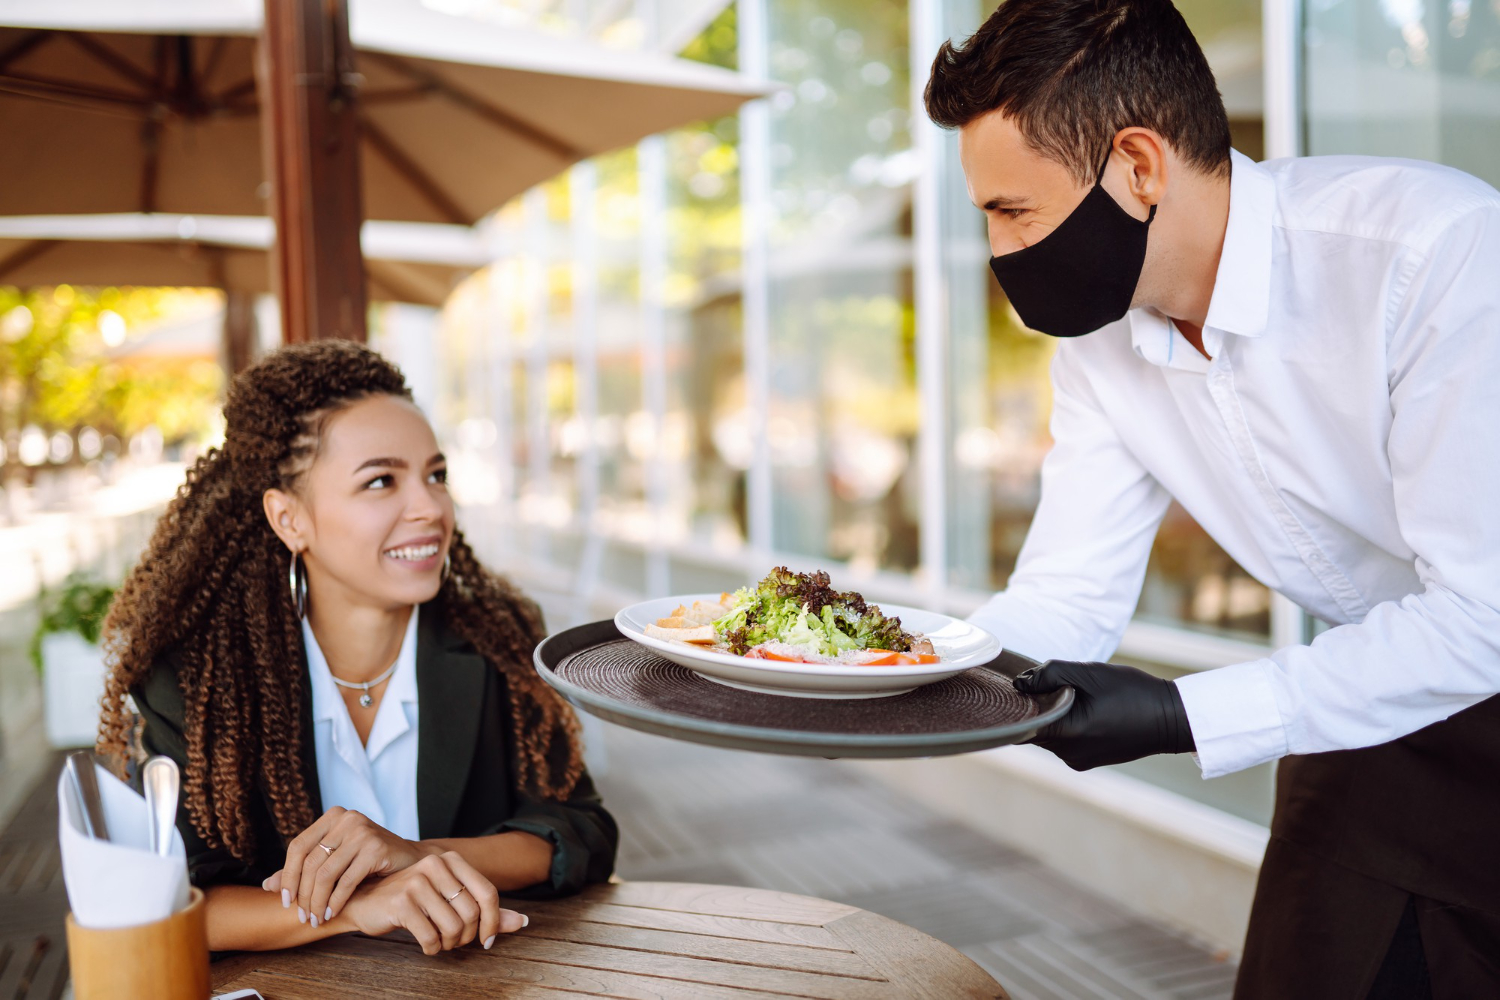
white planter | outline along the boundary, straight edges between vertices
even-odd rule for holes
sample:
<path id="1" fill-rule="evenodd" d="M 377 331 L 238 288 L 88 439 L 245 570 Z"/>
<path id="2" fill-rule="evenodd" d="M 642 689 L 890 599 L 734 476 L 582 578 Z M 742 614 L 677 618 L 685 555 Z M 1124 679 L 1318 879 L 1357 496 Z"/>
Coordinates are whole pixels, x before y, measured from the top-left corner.
<path id="1" fill-rule="evenodd" d="M 53 748 L 92 746 L 96 740 L 100 716 L 105 674 L 102 650 L 75 633 L 51 633 L 42 640 L 46 734 Z"/>

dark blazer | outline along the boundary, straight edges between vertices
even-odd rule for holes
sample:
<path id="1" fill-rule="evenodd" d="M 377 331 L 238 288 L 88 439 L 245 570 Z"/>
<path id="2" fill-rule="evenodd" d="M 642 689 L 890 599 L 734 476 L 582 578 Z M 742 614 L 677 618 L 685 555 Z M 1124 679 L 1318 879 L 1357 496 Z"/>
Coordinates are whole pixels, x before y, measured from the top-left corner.
<path id="1" fill-rule="evenodd" d="M 528 832 L 549 841 L 555 847 L 550 880 L 507 896 L 542 898 L 570 893 L 611 876 L 618 842 L 618 830 L 586 772 L 567 802 L 544 801 L 523 794 L 515 785 L 515 751 L 505 677 L 447 626 L 440 599 L 421 607 L 418 625 L 417 682 L 419 703 L 417 797 L 419 832 L 422 839 L 479 836 L 514 830 Z M 177 824 L 185 843 L 191 881 L 201 887 L 223 883 L 258 885 L 284 863 L 284 842 L 275 829 L 269 798 L 262 788 L 248 806 L 257 846 L 255 858 L 242 862 L 224 849 L 209 848 L 191 825 L 185 806 L 179 806 Z M 170 756 L 185 770 L 184 709 L 174 657 L 168 652 L 132 696 L 144 721 L 143 746 L 148 753 Z M 301 719 L 305 777 L 318 815 L 322 810 L 315 759 L 310 680 L 305 680 Z"/>

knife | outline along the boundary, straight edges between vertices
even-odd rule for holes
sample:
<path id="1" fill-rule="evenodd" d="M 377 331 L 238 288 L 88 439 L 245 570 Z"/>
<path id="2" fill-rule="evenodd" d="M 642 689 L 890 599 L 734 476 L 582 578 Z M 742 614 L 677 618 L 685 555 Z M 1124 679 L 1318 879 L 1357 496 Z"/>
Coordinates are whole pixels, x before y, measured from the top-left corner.
<path id="1" fill-rule="evenodd" d="M 89 751 L 78 751 L 69 755 L 65 765 L 70 777 L 70 781 L 78 797 L 79 814 L 86 834 L 95 839 L 104 840 L 110 839 L 103 806 L 98 786 L 93 756 Z"/>
<path id="2" fill-rule="evenodd" d="M 170 757 L 154 756 L 146 762 L 143 769 L 143 783 L 148 809 L 150 848 L 153 852 L 164 857 L 170 855 L 172 842 L 171 833 L 175 825 L 180 785 L 180 777 L 177 765 Z"/>

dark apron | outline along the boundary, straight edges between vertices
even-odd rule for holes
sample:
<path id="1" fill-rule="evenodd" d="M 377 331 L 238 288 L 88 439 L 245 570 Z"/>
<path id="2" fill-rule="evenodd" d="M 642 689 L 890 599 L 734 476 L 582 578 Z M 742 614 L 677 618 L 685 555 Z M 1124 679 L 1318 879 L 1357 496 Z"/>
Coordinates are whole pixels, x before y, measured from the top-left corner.
<path id="1" fill-rule="evenodd" d="M 1434 1000 L 1500 999 L 1500 695 L 1389 744 L 1369 748 L 1284 758 L 1280 763 L 1271 837 L 1260 873 L 1235 995 L 1236 1000 L 1365 1000 L 1407 909 L 1414 909 Z"/>

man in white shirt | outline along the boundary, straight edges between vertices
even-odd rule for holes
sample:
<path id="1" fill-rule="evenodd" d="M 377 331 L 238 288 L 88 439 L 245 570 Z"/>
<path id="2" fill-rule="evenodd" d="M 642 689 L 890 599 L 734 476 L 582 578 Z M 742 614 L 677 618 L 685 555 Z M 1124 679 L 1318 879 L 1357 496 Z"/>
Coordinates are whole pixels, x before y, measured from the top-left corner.
<path id="1" fill-rule="evenodd" d="M 956 130 L 971 198 L 987 215 L 995 275 L 1027 326 L 1063 338 L 1053 365 L 1055 447 L 1044 463 L 1042 498 L 1010 585 L 973 616 L 1012 649 L 1050 662 L 1016 680 L 1022 691 L 1077 690 L 1075 710 L 1037 739 L 1077 769 L 1194 749 L 1208 778 L 1282 757 L 1272 841 L 1263 867 L 1237 997 L 1500 997 L 1500 693 L 1500 193 L 1458 170 L 1406 160 L 1330 157 L 1257 164 L 1230 150 L 1227 119 L 1207 62 L 1168 0 L 1008 0 L 969 41 L 940 51 L 925 96 L 930 117 Z M 1153 535 L 1173 497 L 1254 577 L 1336 626 L 1307 645 L 1170 682 L 1108 663 L 1138 598 Z"/>

